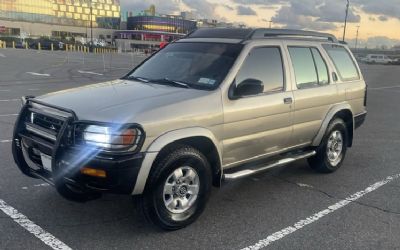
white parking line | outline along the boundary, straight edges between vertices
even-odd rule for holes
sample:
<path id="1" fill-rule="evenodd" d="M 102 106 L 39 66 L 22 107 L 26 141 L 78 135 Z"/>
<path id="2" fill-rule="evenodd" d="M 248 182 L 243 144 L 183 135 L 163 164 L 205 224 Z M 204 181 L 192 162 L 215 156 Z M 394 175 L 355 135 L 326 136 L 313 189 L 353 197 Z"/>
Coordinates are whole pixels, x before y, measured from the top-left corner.
<path id="1" fill-rule="evenodd" d="M 30 220 L 24 215 L 19 212 L 14 208 L 8 205 L 4 200 L 0 199 L 0 209 L 7 215 L 17 223 L 25 229 L 43 242 L 47 245 L 56 250 L 72 250 L 71 248 L 51 234 L 47 232 L 42 228 L 34 223 L 34 222 Z"/>
<path id="2" fill-rule="evenodd" d="M 367 88 L 370 90 L 374 90 L 389 89 L 396 88 L 400 88 L 400 85 L 396 85 L 394 86 L 387 86 L 379 87 L 371 88 Z"/>
<path id="3" fill-rule="evenodd" d="M 25 73 L 37 76 L 44 76 L 49 77 L 50 75 L 51 74 L 47 74 L 32 72 L 27 72 Z"/>
<path id="4" fill-rule="evenodd" d="M 323 217 L 334 212 L 339 209 L 359 199 L 365 195 L 376 190 L 381 187 L 387 184 L 400 177 L 400 173 L 395 175 L 389 176 L 382 180 L 371 185 L 363 190 L 353 194 L 346 198 L 330 206 L 326 209 L 316 213 L 304 219 L 299 221 L 292 225 L 274 233 L 259 241 L 255 244 L 251 246 L 241 249 L 244 250 L 254 250 L 261 249 L 267 246 L 276 241 L 280 240 L 286 236 L 293 233 L 298 230 L 312 223 L 317 221 Z"/>
<path id="5" fill-rule="evenodd" d="M 98 75 L 102 75 L 104 74 L 89 71 L 84 71 L 78 70 L 79 73 L 84 74 L 89 74 Z"/>
<path id="6" fill-rule="evenodd" d="M 0 114 L 0 117 L 4 117 L 13 116 L 18 116 L 18 114 Z"/>
<path id="7" fill-rule="evenodd" d="M 16 101 L 20 101 L 20 99 L 3 99 L 1 100 L 0 101 L 1 102 L 7 102 Z"/>
<path id="8" fill-rule="evenodd" d="M 0 143 L 8 143 L 12 141 L 13 140 L 0 140 Z"/>

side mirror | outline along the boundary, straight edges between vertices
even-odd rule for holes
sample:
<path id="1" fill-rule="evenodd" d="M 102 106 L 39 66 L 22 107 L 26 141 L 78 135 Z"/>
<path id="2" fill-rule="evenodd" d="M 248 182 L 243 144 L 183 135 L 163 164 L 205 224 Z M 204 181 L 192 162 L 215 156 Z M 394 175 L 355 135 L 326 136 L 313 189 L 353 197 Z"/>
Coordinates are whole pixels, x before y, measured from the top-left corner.
<path id="1" fill-rule="evenodd" d="M 262 81 L 255 79 L 250 78 L 246 79 L 237 85 L 233 92 L 234 99 L 242 96 L 248 96 L 261 94 L 264 90 L 264 86 Z"/>

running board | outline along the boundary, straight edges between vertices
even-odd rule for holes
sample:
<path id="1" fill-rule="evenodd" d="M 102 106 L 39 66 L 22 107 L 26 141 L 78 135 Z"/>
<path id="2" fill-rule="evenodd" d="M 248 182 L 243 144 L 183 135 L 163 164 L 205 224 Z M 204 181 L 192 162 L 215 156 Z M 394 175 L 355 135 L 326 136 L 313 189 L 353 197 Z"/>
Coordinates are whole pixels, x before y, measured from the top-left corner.
<path id="1" fill-rule="evenodd" d="M 272 168 L 283 166 L 298 160 L 308 158 L 315 155 L 317 151 L 310 151 L 300 154 L 278 160 L 267 165 L 261 166 L 259 168 L 251 169 L 247 169 L 241 170 L 237 172 L 226 174 L 223 175 L 223 180 L 230 181 L 230 180 L 234 180 L 245 177 L 265 171 Z"/>

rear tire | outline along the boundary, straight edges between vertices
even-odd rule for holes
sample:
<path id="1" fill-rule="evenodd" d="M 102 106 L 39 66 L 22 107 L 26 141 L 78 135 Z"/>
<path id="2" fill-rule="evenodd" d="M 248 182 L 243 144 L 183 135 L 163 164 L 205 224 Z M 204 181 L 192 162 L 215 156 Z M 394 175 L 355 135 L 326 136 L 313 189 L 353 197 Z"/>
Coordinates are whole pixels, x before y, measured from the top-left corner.
<path id="1" fill-rule="evenodd" d="M 348 143 L 348 133 L 346 125 L 342 119 L 338 118 L 331 121 L 325 133 L 324 137 L 316 151 L 316 155 L 308 159 L 309 165 L 315 170 L 322 173 L 331 173 L 335 171 L 340 168 L 344 160 L 346 154 Z"/>
<path id="2" fill-rule="evenodd" d="M 205 156 L 195 148 L 183 145 L 174 147 L 162 154 L 155 164 L 148 178 L 148 184 L 143 194 L 138 200 L 140 208 L 148 220 L 157 226 L 165 230 L 175 230 L 183 228 L 191 224 L 200 216 L 204 209 L 210 194 L 212 176 L 209 164 Z"/>

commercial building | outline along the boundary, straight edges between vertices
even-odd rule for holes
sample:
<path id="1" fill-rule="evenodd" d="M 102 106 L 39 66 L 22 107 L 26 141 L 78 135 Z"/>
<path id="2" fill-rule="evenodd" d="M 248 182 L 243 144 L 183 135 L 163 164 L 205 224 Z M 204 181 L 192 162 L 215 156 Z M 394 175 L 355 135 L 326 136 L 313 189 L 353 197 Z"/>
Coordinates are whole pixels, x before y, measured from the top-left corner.
<path id="1" fill-rule="evenodd" d="M 174 40 L 184 36 L 197 28 L 197 22 L 192 20 L 185 19 L 183 15 L 169 15 L 157 14 L 155 6 L 153 5 L 147 10 L 145 10 L 135 16 L 128 16 L 127 19 L 126 30 L 121 30 L 114 32 L 114 38 L 118 47 L 119 47 L 121 51 L 144 50 L 153 50 L 158 48 L 161 42 Z"/>
<path id="2" fill-rule="evenodd" d="M 5 36 L 17 36 L 42 37 L 42 36 L 63 38 L 78 37 L 91 37 L 91 25 L 93 28 L 93 38 L 107 39 L 111 42 L 113 31 L 119 29 L 120 21 L 120 7 L 119 0 L 0 0 L 0 26 L 2 26 L 0 35 Z"/>
<path id="3" fill-rule="evenodd" d="M 168 15 L 163 16 L 138 16 L 128 17 L 127 24 L 127 29 L 130 30 L 158 31 L 186 34 L 194 30 L 197 26 L 195 21 L 187 20 L 184 19 L 180 16 Z"/>

